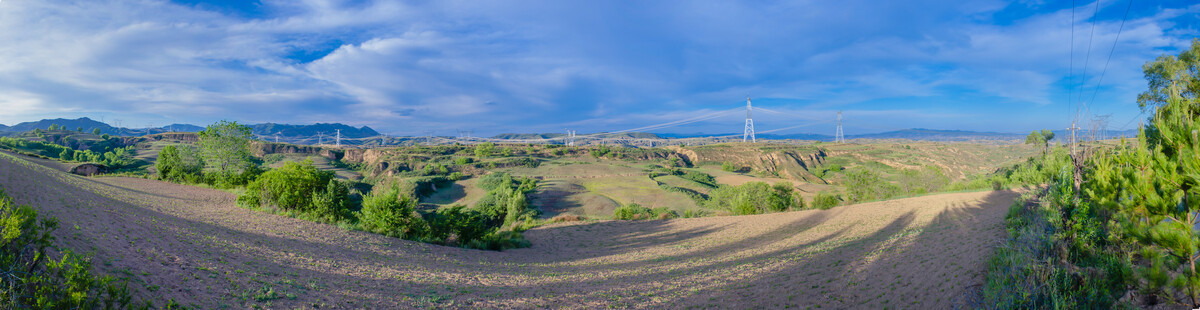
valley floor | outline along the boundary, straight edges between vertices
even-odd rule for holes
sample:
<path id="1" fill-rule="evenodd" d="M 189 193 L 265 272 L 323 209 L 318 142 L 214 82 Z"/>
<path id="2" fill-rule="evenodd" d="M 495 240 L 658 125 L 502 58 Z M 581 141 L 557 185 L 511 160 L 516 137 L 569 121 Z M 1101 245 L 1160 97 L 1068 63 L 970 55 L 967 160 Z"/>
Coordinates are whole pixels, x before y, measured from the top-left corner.
<path id="1" fill-rule="evenodd" d="M 1005 236 L 1004 215 L 1017 194 L 1009 191 L 943 194 L 817 210 L 758 215 L 643 221 L 611 221 L 544 226 L 525 232 L 533 247 L 499 252 L 471 250 L 418 243 L 242 209 L 234 205 L 235 196 L 227 192 L 141 179 L 113 177 L 88 178 L 71 175 L 15 156 L 0 153 L 0 184 L 18 203 L 34 205 L 41 214 L 56 217 L 62 222 L 56 234 L 60 246 L 95 255 L 94 266 L 103 272 L 128 279 L 139 296 L 156 299 L 173 298 L 183 304 L 209 308 L 365 308 L 422 307 L 479 308 L 596 308 L 608 306 L 642 308 L 722 307 L 747 308 L 811 307 L 834 308 L 947 308 L 971 287 L 982 284 L 987 258 Z"/>

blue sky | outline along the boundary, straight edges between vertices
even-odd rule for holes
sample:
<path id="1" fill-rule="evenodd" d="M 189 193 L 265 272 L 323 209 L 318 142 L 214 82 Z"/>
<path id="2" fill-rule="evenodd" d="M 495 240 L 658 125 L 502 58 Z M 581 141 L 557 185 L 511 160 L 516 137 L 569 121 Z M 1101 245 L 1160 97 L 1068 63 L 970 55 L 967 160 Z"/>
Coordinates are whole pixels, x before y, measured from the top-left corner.
<path id="1" fill-rule="evenodd" d="M 176 123 L 206 124 L 218 120 L 291 123 L 336 122 L 370 126 L 388 134 L 417 135 L 428 129 L 445 136 L 468 128 L 478 135 L 506 132 L 614 131 L 701 117 L 705 120 L 652 131 L 684 133 L 738 133 L 742 128 L 746 95 L 764 110 L 754 114 L 758 131 L 795 127 L 775 133 L 833 133 L 833 115 L 844 110 L 847 135 L 915 127 L 1008 132 L 1067 127 L 1076 102 L 1086 102 L 1092 115 L 1112 114 L 1109 128 L 1137 126 L 1136 95 L 1145 88 L 1140 65 L 1160 55 L 1175 53 L 1199 36 L 1200 5 L 1182 1 L 1115 1 L 1081 2 L 1057 1 L 474 1 L 68 1 L 0 0 L 0 123 L 8 124 L 44 118 L 86 116 L 130 127 Z"/>

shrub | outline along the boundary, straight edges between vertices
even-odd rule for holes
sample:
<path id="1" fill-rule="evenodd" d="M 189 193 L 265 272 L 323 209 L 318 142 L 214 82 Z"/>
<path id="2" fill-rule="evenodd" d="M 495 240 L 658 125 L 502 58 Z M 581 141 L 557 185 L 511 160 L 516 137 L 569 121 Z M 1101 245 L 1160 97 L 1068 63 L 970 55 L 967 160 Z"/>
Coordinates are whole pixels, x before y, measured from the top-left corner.
<path id="1" fill-rule="evenodd" d="M 643 207 L 636 203 L 632 203 L 619 207 L 614 210 L 613 218 L 617 220 L 634 220 L 647 219 L 653 217 L 653 212 L 648 208 Z"/>
<path id="2" fill-rule="evenodd" d="M 330 179 L 327 184 L 324 190 L 318 191 L 312 193 L 311 201 L 312 207 L 310 213 L 318 222 L 335 223 L 347 217 L 350 205 L 349 196 L 349 189 L 347 185 L 335 179 Z"/>
<path id="3" fill-rule="evenodd" d="M 710 208 L 729 211 L 734 214 L 742 215 L 784 211 L 794 208 L 795 200 L 792 184 L 785 181 L 773 187 L 764 182 L 749 182 L 738 186 L 728 186 L 722 185 L 710 192 L 707 206 Z"/>
<path id="4" fill-rule="evenodd" d="M 584 218 L 581 216 L 573 214 L 560 214 L 555 216 L 550 219 L 550 222 L 565 222 L 582 221 Z"/>
<path id="5" fill-rule="evenodd" d="M 452 181 L 456 181 L 461 180 L 465 178 L 464 174 L 461 172 L 456 171 L 451 173 L 447 176 L 448 179 Z"/>
<path id="6" fill-rule="evenodd" d="M 425 216 L 430 228 L 426 239 L 443 241 L 448 244 L 466 245 L 472 241 L 477 240 L 494 231 L 495 227 L 488 225 L 486 216 L 463 205 L 454 206 L 440 209 Z"/>
<path id="7" fill-rule="evenodd" d="M 531 245 L 529 241 L 525 239 L 521 233 L 510 231 L 502 231 L 485 235 L 479 239 L 473 240 L 465 245 L 466 248 L 500 251 L 505 249 L 529 247 Z"/>
<path id="8" fill-rule="evenodd" d="M 680 176 L 683 178 L 710 188 L 715 188 L 717 184 L 715 178 L 711 175 L 702 172 L 694 171 L 687 171 Z"/>
<path id="9" fill-rule="evenodd" d="M 513 180 L 509 174 L 502 172 L 492 173 L 485 175 L 478 180 L 477 186 L 486 191 L 491 191 L 503 186 L 507 186 L 511 187 Z"/>
<path id="10" fill-rule="evenodd" d="M 722 171 L 733 172 L 739 170 L 735 165 L 729 162 L 723 162 L 721 166 Z"/>
<path id="11" fill-rule="evenodd" d="M 99 277 L 91 275 L 91 258 L 78 255 L 69 250 L 63 251 L 60 260 L 47 259 L 47 250 L 53 243 L 53 231 L 57 229 L 58 221 L 52 218 L 42 218 L 39 222 L 36 210 L 26 205 L 17 205 L 0 189 L 0 242 L 0 270 L 5 270 L 0 275 L 0 299 L 5 300 L 5 308 L 22 309 L 89 309 L 110 308 L 130 308 L 132 297 L 126 283 L 107 276 Z"/>
<path id="12" fill-rule="evenodd" d="M 248 207 L 271 206 L 284 210 L 306 212 L 314 210 L 313 201 L 314 194 L 327 188 L 335 176 L 332 172 L 320 170 L 313 166 L 311 160 L 307 160 L 301 163 L 289 162 L 282 167 L 264 173 L 246 187 L 246 191 L 238 197 L 238 203 Z"/>
<path id="13" fill-rule="evenodd" d="M 465 165 L 473 163 L 473 158 L 469 157 L 459 157 L 455 158 L 455 164 L 460 165 Z"/>
<path id="14" fill-rule="evenodd" d="M 664 219 L 677 218 L 678 214 L 671 210 L 665 207 L 661 207 L 652 209 L 643 207 L 636 203 L 631 203 L 614 210 L 614 214 L 613 219 L 620 220 L 641 220 L 658 218 L 659 219 Z"/>
<path id="15" fill-rule="evenodd" d="M 398 238 L 412 239 L 426 235 L 426 224 L 422 218 L 414 216 L 414 210 L 418 202 L 406 196 L 399 196 L 399 188 L 393 187 L 381 192 L 373 192 L 362 199 L 362 208 L 358 217 L 363 228 L 369 231 Z"/>
<path id="16" fill-rule="evenodd" d="M 839 195 L 822 192 L 818 192 L 814 197 L 812 203 L 812 207 L 816 209 L 825 210 L 835 207 L 840 203 L 840 199 Z"/>
<path id="17" fill-rule="evenodd" d="M 491 142 L 487 142 L 476 145 L 475 150 L 475 155 L 478 157 L 484 158 L 492 156 L 495 149 L 495 144 Z"/>
<path id="18" fill-rule="evenodd" d="M 898 187 L 883 180 L 877 172 L 866 168 L 858 168 L 847 173 L 845 183 L 847 200 L 854 202 L 862 202 L 880 199 L 886 199 L 895 196 L 899 191 Z"/>

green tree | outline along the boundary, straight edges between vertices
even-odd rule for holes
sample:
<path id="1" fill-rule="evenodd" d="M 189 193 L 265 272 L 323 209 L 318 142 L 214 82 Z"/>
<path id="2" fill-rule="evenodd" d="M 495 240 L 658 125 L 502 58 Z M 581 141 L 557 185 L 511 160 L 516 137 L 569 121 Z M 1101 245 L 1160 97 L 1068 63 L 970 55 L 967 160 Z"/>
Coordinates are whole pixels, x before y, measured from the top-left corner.
<path id="1" fill-rule="evenodd" d="M 255 168 L 251 158 L 250 144 L 252 137 L 251 127 L 234 122 L 222 120 L 209 126 L 199 133 L 198 145 L 205 162 L 215 168 L 219 178 L 226 179 L 231 178 L 238 174 Z"/>
<path id="2" fill-rule="evenodd" d="M 78 127 L 74 130 L 77 132 L 83 132 L 83 127 Z"/>
<path id="3" fill-rule="evenodd" d="M 203 160 L 197 153 L 195 148 L 188 146 L 182 146 L 168 145 L 161 150 L 155 166 L 159 179 L 177 182 L 189 182 L 194 183 L 200 181 L 202 174 L 204 165 Z"/>
<path id="4" fill-rule="evenodd" d="M 100 135 L 101 133 L 101 132 L 100 128 L 93 128 L 92 133 L 94 135 Z"/>
<path id="5" fill-rule="evenodd" d="M 75 150 L 70 149 L 66 148 L 59 154 L 59 158 L 64 161 L 70 161 L 74 159 L 75 154 Z"/>
<path id="6" fill-rule="evenodd" d="M 1178 55 L 1164 55 L 1151 62 L 1147 62 L 1143 67 L 1143 72 L 1148 84 L 1148 90 L 1138 95 L 1137 102 L 1142 111 L 1151 111 L 1162 105 L 1166 104 L 1172 101 L 1191 102 L 1195 100 L 1200 93 L 1200 81 L 1195 74 L 1200 71 L 1200 39 L 1193 39 L 1191 46 L 1185 49 Z"/>
<path id="7" fill-rule="evenodd" d="M 495 148 L 495 144 L 491 142 L 487 142 L 476 145 L 475 151 L 474 151 L 477 157 L 488 157 L 492 156 Z"/>

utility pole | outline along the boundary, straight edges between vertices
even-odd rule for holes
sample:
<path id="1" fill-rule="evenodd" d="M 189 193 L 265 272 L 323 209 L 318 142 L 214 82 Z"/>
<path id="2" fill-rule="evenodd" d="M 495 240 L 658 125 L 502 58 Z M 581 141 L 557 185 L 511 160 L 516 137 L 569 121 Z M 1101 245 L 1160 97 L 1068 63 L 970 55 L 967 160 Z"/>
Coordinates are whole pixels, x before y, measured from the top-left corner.
<path id="1" fill-rule="evenodd" d="M 754 126 L 751 114 L 751 101 L 749 97 L 747 97 L 746 116 L 745 126 L 743 138 L 743 142 L 746 142 L 748 139 L 751 143 L 756 142 L 754 130 Z"/>
<path id="2" fill-rule="evenodd" d="M 1099 134 L 1100 140 L 1105 140 L 1108 138 L 1107 133 L 1107 126 L 1112 115 L 1107 113 L 1106 115 L 1102 115 L 1096 116 L 1096 121 L 1099 128 Z"/>
<path id="3" fill-rule="evenodd" d="M 341 140 L 340 133 L 340 129 L 336 129 L 337 133 L 336 147 L 339 147 L 340 149 L 340 138 Z"/>
<path id="4" fill-rule="evenodd" d="M 843 119 L 841 110 L 837 114 L 837 122 L 835 136 L 835 142 L 839 143 L 843 143 L 845 142 L 842 124 L 842 119 Z"/>

